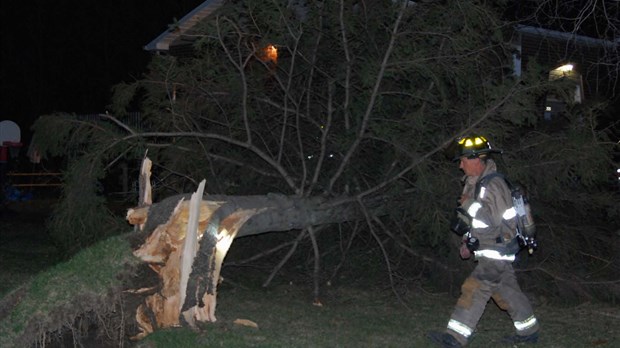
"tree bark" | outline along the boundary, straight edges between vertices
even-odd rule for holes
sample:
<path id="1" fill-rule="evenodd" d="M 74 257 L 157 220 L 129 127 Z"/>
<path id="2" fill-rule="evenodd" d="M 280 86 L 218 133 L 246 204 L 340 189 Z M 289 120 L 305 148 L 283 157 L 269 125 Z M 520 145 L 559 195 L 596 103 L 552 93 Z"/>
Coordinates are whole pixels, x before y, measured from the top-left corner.
<path id="1" fill-rule="evenodd" d="M 235 238 L 270 232 L 309 228 L 313 226 L 363 219 L 365 215 L 354 198 L 328 199 L 321 197 L 305 197 L 270 194 L 259 196 L 241 196 L 203 195 L 199 200 L 194 193 L 194 214 L 188 201 L 189 195 L 178 195 L 167 198 L 158 203 L 129 209 L 127 215 L 129 223 L 140 227 L 142 235 L 146 240 L 133 253 L 147 263 L 160 279 L 161 285 L 154 294 L 147 297 L 136 313 L 136 319 L 141 331 L 133 339 L 141 339 L 156 329 L 181 325 L 181 316 L 192 327 L 198 322 L 214 322 L 217 290 L 222 262 Z M 375 199 L 363 202 L 366 210 L 378 214 L 385 212 L 387 200 Z"/>

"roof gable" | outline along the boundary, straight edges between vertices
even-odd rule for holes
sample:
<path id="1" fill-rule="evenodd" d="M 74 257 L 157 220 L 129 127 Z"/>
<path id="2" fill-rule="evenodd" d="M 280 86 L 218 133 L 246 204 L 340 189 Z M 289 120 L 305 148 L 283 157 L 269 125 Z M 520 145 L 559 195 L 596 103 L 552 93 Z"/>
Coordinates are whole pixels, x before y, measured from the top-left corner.
<path id="1" fill-rule="evenodd" d="M 193 27 L 205 18 L 209 16 L 221 6 L 226 0 L 207 0 L 198 6 L 179 20 L 174 27 L 172 27 L 164 32 L 154 39 L 144 47 L 145 50 L 155 52 L 169 51 L 171 47 L 183 40 L 183 36 L 189 33 Z"/>

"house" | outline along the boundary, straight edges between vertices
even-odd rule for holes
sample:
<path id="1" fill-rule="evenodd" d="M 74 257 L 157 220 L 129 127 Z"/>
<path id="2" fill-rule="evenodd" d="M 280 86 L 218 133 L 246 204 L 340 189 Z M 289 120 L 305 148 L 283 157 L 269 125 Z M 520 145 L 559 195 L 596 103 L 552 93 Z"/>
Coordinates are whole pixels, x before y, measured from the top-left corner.
<path id="1" fill-rule="evenodd" d="M 201 4 L 187 14 L 161 34 L 143 47 L 147 51 L 155 53 L 166 53 L 177 56 L 191 54 L 192 46 L 194 39 L 195 27 L 204 19 L 208 17 L 221 7 L 225 0 L 206 0 Z"/>
<path id="2" fill-rule="evenodd" d="M 579 35 L 532 26 L 518 25 L 514 28 L 512 44 L 515 49 L 513 57 L 514 74 L 519 75 L 527 68 L 529 62 L 534 58 L 540 64 L 549 67 L 549 79 L 567 78 L 575 82 L 574 102 L 580 103 L 593 98 L 600 98 L 609 99 L 614 97 L 618 83 L 616 66 L 618 62 L 618 51 L 620 44 L 620 40 L 612 41 Z M 176 56 L 187 56 L 192 54 L 192 44 L 196 38 L 195 33 L 196 25 L 211 15 L 224 4 L 225 0 L 207 0 L 186 15 L 180 20 L 145 46 L 145 50 L 158 54 L 164 53 Z M 542 112 L 546 121 L 550 121 L 565 110 L 566 106 L 564 102 L 550 95 L 545 99 Z M 265 47 L 267 55 L 271 47 Z M 601 64 L 607 61 L 611 64 Z"/>
<path id="3" fill-rule="evenodd" d="M 517 25 L 515 29 L 512 43 L 515 48 L 515 54 L 513 55 L 514 73 L 519 76 L 532 59 L 536 59 L 537 63 L 549 67 L 549 79 L 567 78 L 575 82 L 574 102 L 580 103 L 593 98 L 613 98 L 618 81 L 612 68 L 613 64 L 603 64 L 607 61 L 612 62 L 617 59 L 619 42 L 600 39 L 564 32 L 523 25 Z M 555 115 L 564 111 L 566 106 L 563 102 L 553 96 L 547 96 L 544 106 L 544 118 L 548 121 L 553 120 Z"/>

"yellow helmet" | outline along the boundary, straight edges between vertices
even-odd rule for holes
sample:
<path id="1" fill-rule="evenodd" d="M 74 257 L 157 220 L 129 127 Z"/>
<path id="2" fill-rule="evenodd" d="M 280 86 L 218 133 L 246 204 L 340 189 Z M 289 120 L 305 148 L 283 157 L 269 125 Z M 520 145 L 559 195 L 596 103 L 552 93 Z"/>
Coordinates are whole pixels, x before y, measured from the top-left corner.
<path id="1" fill-rule="evenodd" d="M 468 136 L 457 139 L 458 153 L 453 159 L 453 161 L 458 161 L 461 157 L 474 158 L 479 157 L 484 154 L 495 153 L 501 153 L 502 151 L 498 149 L 494 149 L 489 142 L 485 137 L 480 135 L 474 136 Z"/>

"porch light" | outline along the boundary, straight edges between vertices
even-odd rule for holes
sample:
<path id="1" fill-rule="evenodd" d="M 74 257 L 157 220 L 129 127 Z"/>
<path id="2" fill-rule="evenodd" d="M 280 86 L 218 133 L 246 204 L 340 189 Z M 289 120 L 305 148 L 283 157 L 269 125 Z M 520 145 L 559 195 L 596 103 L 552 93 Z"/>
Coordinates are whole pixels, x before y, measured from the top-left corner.
<path id="1" fill-rule="evenodd" d="M 553 80 L 566 77 L 570 77 L 572 78 L 576 77 L 574 69 L 575 68 L 573 64 L 568 63 L 563 65 L 562 65 L 550 71 L 549 76 L 549 80 Z"/>

